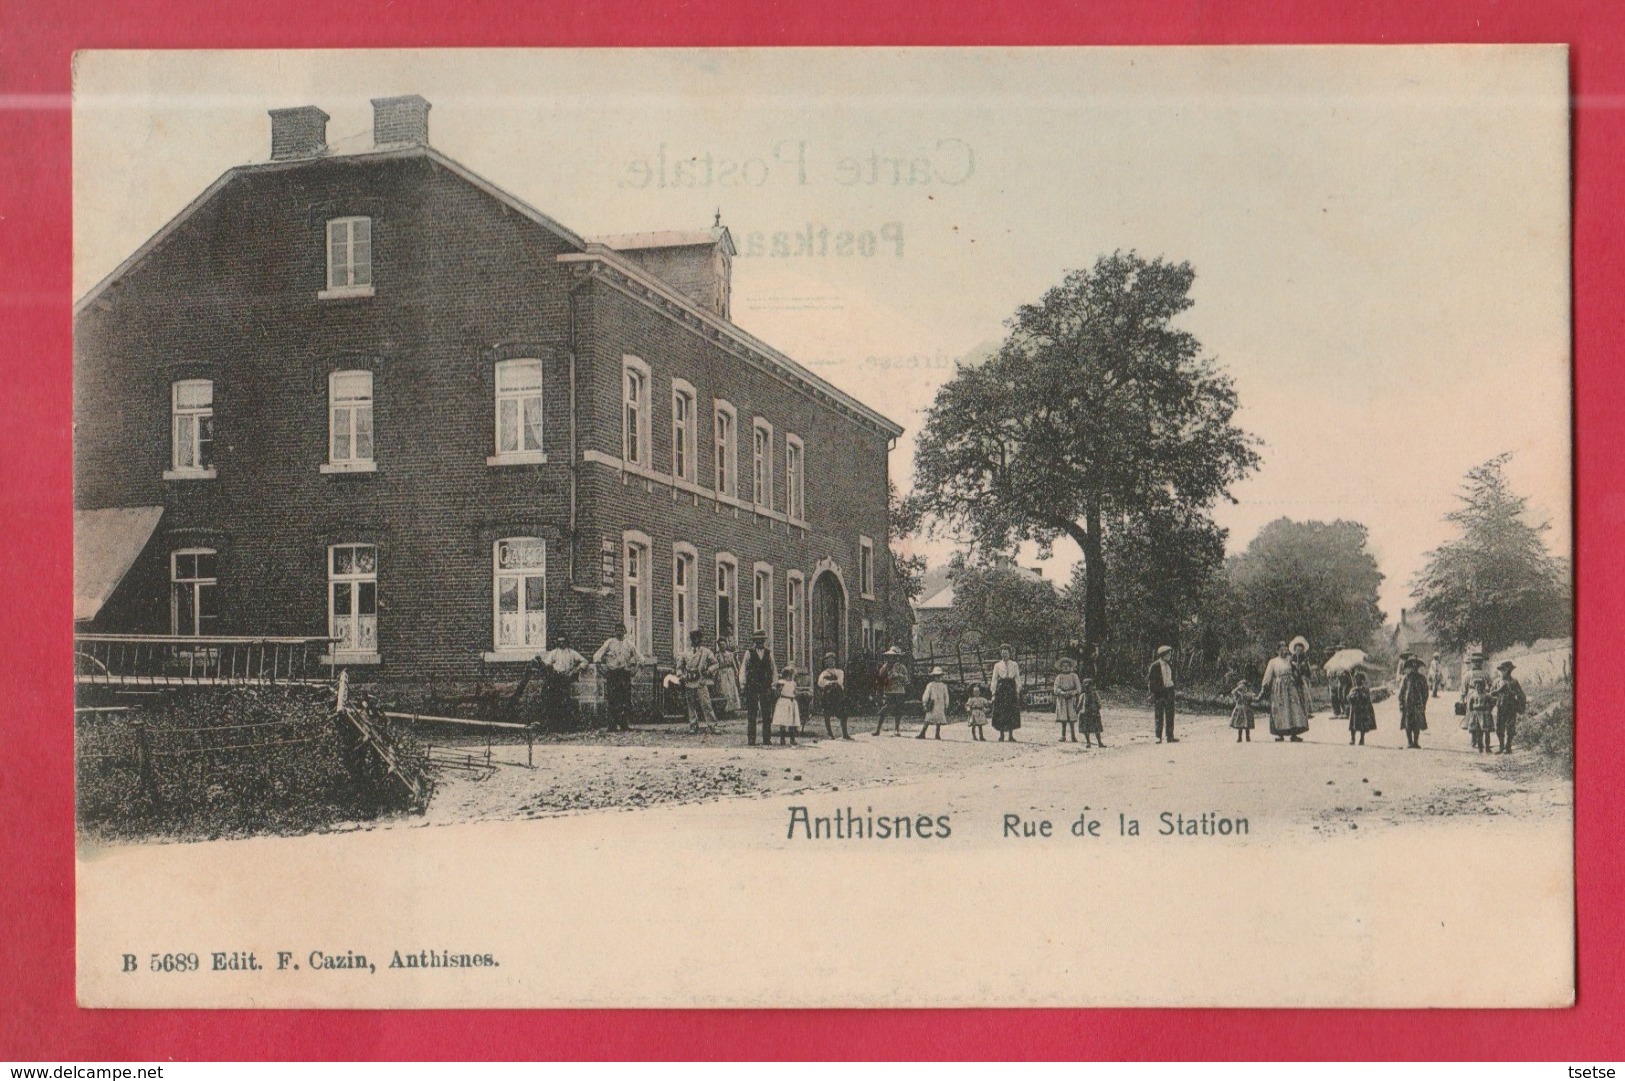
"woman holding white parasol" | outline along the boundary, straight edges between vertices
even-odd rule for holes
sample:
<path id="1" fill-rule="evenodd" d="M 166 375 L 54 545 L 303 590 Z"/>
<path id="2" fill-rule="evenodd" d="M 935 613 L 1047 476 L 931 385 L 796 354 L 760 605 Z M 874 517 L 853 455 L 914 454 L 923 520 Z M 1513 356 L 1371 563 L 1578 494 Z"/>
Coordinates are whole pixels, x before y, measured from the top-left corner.
<path id="1" fill-rule="evenodd" d="M 1271 659 L 1264 673 L 1260 694 L 1261 703 L 1267 702 L 1270 716 L 1270 730 L 1278 742 L 1284 740 L 1302 742 L 1301 736 L 1309 728 L 1309 669 L 1307 657 L 1308 642 L 1300 635 L 1289 645 L 1285 641 L 1279 644 L 1277 656 Z"/>

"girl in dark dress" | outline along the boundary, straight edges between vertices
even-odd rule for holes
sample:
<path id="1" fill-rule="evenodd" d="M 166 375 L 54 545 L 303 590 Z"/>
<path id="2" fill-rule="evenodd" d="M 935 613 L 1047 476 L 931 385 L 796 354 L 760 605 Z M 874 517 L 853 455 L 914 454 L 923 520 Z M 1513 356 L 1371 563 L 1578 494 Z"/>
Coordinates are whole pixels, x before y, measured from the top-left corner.
<path id="1" fill-rule="evenodd" d="M 1000 649 L 1000 661 L 994 665 L 992 676 L 993 696 L 992 725 L 999 734 L 999 742 L 1014 741 L 1014 732 L 1021 727 L 1020 707 L 1021 675 L 1019 665 L 1012 659 L 1013 649 L 1007 645 Z"/>
<path id="2" fill-rule="evenodd" d="M 1364 745 L 1366 733 L 1375 730 L 1376 724 L 1373 703 L 1364 673 L 1355 673 L 1353 677 L 1354 683 L 1348 692 L 1346 704 L 1348 709 L 1350 738 L 1351 746 L 1358 740 L 1359 745 Z"/>

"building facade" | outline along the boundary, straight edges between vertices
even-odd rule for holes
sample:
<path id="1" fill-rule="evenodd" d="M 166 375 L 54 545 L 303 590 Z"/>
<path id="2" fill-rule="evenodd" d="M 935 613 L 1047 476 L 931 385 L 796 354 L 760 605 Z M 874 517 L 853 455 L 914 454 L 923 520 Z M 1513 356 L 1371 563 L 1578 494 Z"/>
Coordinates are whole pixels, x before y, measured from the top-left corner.
<path id="1" fill-rule="evenodd" d="M 691 629 L 714 641 L 765 631 L 779 656 L 805 669 L 826 650 L 845 657 L 882 639 L 889 583 L 887 455 L 901 428 L 730 322 L 732 242 L 725 228 L 589 240 L 502 191 L 428 145 L 428 102 L 416 96 L 376 100 L 373 146 L 340 154 L 325 144 L 326 115 L 312 107 L 272 111 L 272 159 L 231 169 L 77 304 L 75 314 L 76 511 L 162 509 L 101 520 L 156 523 L 129 567 L 100 571 L 109 595 L 79 613 L 86 628 L 133 633 L 331 635 L 335 661 L 379 678 L 470 680 L 493 665 L 521 663 L 567 636 L 583 653 L 628 623 L 649 653 L 669 662 Z"/>

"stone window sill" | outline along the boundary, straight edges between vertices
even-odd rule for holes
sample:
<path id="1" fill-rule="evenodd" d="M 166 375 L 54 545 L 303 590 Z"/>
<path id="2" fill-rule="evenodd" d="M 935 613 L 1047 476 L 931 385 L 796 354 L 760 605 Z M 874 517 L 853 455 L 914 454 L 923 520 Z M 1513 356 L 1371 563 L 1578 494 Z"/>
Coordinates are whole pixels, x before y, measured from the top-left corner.
<path id="1" fill-rule="evenodd" d="M 334 655 L 325 655 L 319 658 L 319 663 L 341 667 L 352 666 L 381 665 L 381 655 L 377 653 L 342 653 Z"/>
<path id="2" fill-rule="evenodd" d="M 376 463 L 372 461 L 335 463 L 331 462 L 319 464 L 319 472 L 323 474 L 371 474 L 377 471 Z"/>
<path id="3" fill-rule="evenodd" d="M 537 658 L 541 651 L 540 649 L 522 650 L 509 650 L 485 651 L 481 658 L 487 663 L 523 663 L 531 661 Z"/>
<path id="4" fill-rule="evenodd" d="M 218 475 L 214 467 L 200 469 L 193 468 L 183 469 L 171 469 L 163 471 L 162 478 L 167 481 L 215 480 Z"/>
<path id="5" fill-rule="evenodd" d="M 324 289 L 318 292 L 317 299 L 324 300 L 362 298 L 369 298 L 375 295 L 374 287 L 370 285 L 362 286 L 343 286 Z"/>
<path id="6" fill-rule="evenodd" d="M 519 465 L 529 465 L 546 464 L 547 458 L 544 452 L 538 451 L 518 452 L 501 453 L 488 456 L 486 460 L 488 466 L 497 467 Z"/>

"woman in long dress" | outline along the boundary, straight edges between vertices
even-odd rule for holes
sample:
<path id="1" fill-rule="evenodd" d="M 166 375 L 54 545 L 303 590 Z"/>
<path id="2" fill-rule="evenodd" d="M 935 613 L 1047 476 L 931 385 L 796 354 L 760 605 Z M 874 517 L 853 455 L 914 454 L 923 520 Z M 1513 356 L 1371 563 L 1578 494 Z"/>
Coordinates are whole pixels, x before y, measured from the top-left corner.
<path id="1" fill-rule="evenodd" d="M 1293 658 L 1287 643 L 1283 642 L 1279 644 L 1278 655 L 1271 659 L 1263 675 L 1260 697 L 1268 701 L 1271 732 L 1277 741 L 1288 740 L 1302 743 L 1301 735 L 1309 728 L 1308 690 L 1305 678 L 1306 672 Z"/>
<path id="2" fill-rule="evenodd" d="M 994 665 L 991 679 L 994 691 L 993 698 L 992 725 L 999 733 L 999 742 L 1014 741 L 1014 732 L 1021 727 L 1020 702 L 1022 677 L 1019 665 L 1014 661 L 1012 648 L 1007 645 L 1000 648 L 1000 660 Z"/>
<path id="3" fill-rule="evenodd" d="M 717 677 L 717 689 L 722 699 L 725 712 L 730 716 L 738 713 L 742 708 L 742 699 L 739 673 L 740 659 L 731 639 L 725 638 L 718 642 L 718 650 L 720 666 Z"/>

